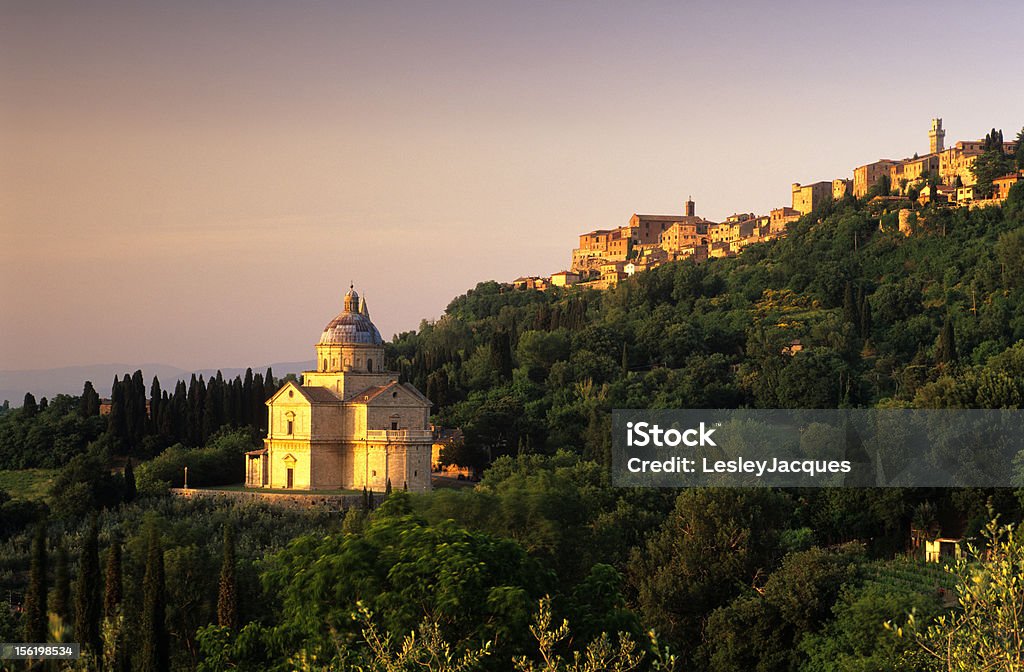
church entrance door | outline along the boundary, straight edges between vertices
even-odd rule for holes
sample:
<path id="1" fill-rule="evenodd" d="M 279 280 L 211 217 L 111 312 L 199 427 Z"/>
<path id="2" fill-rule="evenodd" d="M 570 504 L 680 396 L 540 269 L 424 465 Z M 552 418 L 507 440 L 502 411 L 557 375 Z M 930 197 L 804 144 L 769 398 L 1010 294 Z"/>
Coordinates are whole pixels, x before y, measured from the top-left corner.
<path id="1" fill-rule="evenodd" d="M 293 489 L 294 477 L 294 469 L 288 468 L 286 472 L 286 489 Z"/>

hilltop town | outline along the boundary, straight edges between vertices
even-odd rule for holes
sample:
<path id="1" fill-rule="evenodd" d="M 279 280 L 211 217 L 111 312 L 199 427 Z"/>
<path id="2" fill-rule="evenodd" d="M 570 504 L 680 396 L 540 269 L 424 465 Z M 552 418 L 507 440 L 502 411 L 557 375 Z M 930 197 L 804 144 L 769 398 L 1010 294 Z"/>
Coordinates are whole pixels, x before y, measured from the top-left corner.
<path id="1" fill-rule="evenodd" d="M 1013 186 L 1024 179 L 1024 168 L 992 177 L 991 184 L 979 185 L 978 161 L 988 150 L 999 149 L 1004 156 L 1017 153 L 1018 141 L 1004 142 L 1001 133 L 994 130 L 982 140 L 960 141 L 946 149 L 942 118 L 931 119 L 928 153 L 900 160 L 882 159 L 854 168 L 852 178 L 839 178 L 806 184 L 792 183 L 791 205 L 772 209 L 768 214 L 736 213 L 717 223 L 697 215 L 692 197 L 685 202 L 684 214 L 666 215 L 633 214 L 625 226 L 581 233 L 578 245 L 572 252 L 570 268 L 546 277 L 521 277 L 512 282 L 516 289 L 542 289 L 578 285 L 604 290 L 637 273 L 673 261 L 688 259 L 698 262 L 739 254 L 746 246 L 786 236 L 789 224 L 814 211 L 825 202 L 849 198 L 866 199 L 871 210 L 879 214 L 897 212 L 899 232 L 911 234 L 911 215 L 914 209 L 930 204 L 940 207 L 984 207 L 1003 203 Z"/>

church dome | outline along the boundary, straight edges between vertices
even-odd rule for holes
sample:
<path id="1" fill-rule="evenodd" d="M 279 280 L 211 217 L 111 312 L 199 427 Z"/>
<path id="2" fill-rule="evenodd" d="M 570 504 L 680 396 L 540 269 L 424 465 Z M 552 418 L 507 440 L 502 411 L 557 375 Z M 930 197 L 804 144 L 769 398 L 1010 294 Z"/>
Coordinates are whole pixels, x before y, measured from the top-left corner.
<path id="1" fill-rule="evenodd" d="M 344 309 L 325 327 L 318 344 L 323 345 L 345 345 L 350 344 L 383 345 L 383 340 L 378 330 L 370 319 L 365 303 L 351 287 L 344 297 Z"/>

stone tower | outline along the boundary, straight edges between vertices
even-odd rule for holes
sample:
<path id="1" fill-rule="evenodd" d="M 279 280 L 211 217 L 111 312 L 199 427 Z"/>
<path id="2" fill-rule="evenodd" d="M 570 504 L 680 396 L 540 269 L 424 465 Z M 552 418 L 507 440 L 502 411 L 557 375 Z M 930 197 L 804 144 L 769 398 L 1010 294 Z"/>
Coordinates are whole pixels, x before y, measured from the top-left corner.
<path id="1" fill-rule="evenodd" d="M 695 217 L 695 204 L 691 197 L 688 198 L 685 204 L 685 216 L 690 217 Z"/>
<path id="2" fill-rule="evenodd" d="M 942 118 L 933 118 L 931 121 L 931 128 L 929 132 L 930 153 L 935 154 L 944 151 L 944 140 L 945 132 L 942 127 Z"/>

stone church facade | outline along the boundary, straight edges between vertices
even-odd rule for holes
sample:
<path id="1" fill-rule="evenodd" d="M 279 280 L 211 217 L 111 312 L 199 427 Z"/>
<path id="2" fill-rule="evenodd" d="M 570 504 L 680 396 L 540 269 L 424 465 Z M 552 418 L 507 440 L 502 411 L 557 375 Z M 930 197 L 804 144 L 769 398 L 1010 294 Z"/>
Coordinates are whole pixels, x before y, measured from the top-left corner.
<path id="1" fill-rule="evenodd" d="M 343 309 L 325 328 L 316 347 L 316 371 L 303 372 L 301 386 L 289 381 L 268 400 L 268 435 L 262 449 L 246 454 L 246 487 L 295 490 L 335 490 L 346 489 L 384 491 L 389 479 L 393 489 L 430 490 L 432 432 L 429 426 L 430 402 L 413 385 L 399 382 L 397 373 L 384 370 L 384 342 L 370 318 L 365 301 L 351 288 L 344 298 Z"/>

